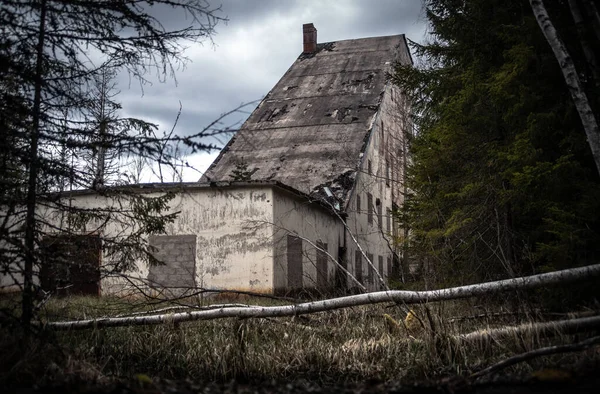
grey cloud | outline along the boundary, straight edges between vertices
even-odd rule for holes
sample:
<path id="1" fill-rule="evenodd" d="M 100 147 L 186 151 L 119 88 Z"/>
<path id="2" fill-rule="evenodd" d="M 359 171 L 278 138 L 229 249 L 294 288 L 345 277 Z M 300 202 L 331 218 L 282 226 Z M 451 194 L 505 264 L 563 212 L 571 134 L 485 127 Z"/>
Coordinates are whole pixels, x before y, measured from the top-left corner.
<path id="1" fill-rule="evenodd" d="M 287 70 L 302 50 L 302 24 L 312 22 L 317 26 L 319 42 L 403 33 L 415 41 L 421 41 L 425 30 L 421 10 L 421 2 L 413 0 L 379 0 L 375 1 L 353 0 L 292 0 L 288 1 L 274 0 L 223 0 L 220 15 L 229 18 L 228 24 L 218 24 L 214 48 L 207 42 L 202 45 L 192 45 L 185 55 L 193 61 L 177 74 L 177 85 L 172 81 L 145 86 L 143 96 L 135 82 L 129 89 L 126 76 L 120 78 L 121 94 L 119 98 L 126 114 L 157 122 L 165 129 L 172 127 L 181 100 L 183 109 L 176 131 L 182 135 L 193 135 L 223 114 L 243 103 L 261 99 Z M 169 9 L 158 8 L 151 11 L 168 29 L 181 27 L 191 21 L 181 14 Z M 222 121 L 224 126 L 237 125 L 246 118 L 248 114 L 236 114 Z M 209 2 L 213 6 L 219 6 L 218 2 Z M 222 138 L 219 142 L 224 143 L 227 138 Z"/>

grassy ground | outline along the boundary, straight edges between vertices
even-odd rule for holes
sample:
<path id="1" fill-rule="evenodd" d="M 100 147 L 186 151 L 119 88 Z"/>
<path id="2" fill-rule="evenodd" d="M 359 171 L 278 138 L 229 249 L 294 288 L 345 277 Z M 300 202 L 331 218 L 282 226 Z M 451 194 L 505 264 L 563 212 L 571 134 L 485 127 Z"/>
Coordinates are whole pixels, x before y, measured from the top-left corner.
<path id="1" fill-rule="evenodd" d="M 33 341 L 23 346 L 22 333 L 6 319 L 3 323 L 0 344 L 0 382 L 47 381 L 67 376 L 99 381 L 113 377 L 149 376 L 155 378 L 207 381 L 286 379 L 304 378 L 320 382 L 380 380 L 414 381 L 437 379 L 447 376 L 466 375 L 513 355 L 551 344 L 568 343 L 584 338 L 562 335 L 542 338 L 529 334 L 493 341 L 481 341 L 465 344 L 453 339 L 456 334 L 542 319 L 542 315 L 531 306 L 514 303 L 512 308 L 497 300 L 462 300 L 414 307 L 407 318 L 407 306 L 389 305 L 368 306 L 293 318 L 271 319 L 228 319 L 143 327 L 127 327 L 67 332 L 39 332 Z M 150 302 L 137 299 L 97 298 L 71 298 L 53 299 L 40 309 L 41 321 L 113 316 L 173 307 L 181 304 Z M 519 364 L 509 369 L 510 373 L 530 374 L 542 368 L 578 369 L 580 362 L 597 361 L 600 357 L 597 348 L 570 355 L 554 355 Z M 233 302 L 277 304 L 281 302 L 260 299 L 244 299 Z M 18 300 L 6 298 L 1 304 L 6 305 Z M 198 300 L 184 300 L 196 305 Z"/>

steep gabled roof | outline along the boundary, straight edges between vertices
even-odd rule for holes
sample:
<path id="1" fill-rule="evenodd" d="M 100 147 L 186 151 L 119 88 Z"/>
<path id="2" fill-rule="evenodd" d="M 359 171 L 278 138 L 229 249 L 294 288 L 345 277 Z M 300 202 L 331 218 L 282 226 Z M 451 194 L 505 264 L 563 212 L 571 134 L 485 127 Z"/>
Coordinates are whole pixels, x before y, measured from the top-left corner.
<path id="1" fill-rule="evenodd" d="M 361 156 L 383 96 L 387 80 L 387 74 L 395 62 L 407 64 L 411 62 L 404 35 L 358 39 L 319 44 L 315 53 L 301 55 L 259 105 L 209 168 L 200 181 L 228 181 L 237 164 L 246 162 L 254 180 L 275 180 L 307 194 L 321 193 L 324 186 L 330 187 L 341 201 L 345 200 L 352 186 Z"/>

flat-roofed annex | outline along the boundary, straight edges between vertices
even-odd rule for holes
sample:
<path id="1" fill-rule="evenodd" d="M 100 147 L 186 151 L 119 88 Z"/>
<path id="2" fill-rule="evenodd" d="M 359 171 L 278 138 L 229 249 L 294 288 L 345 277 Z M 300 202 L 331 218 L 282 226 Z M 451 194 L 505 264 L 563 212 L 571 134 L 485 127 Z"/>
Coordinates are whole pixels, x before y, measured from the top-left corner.
<path id="1" fill-rule="evenodd" d="M 228 181 L 237 164 L 244 162 L 252 173 L 252 180 L 275 180 L 307 194 L 317 192 L 324 186 L 335 184 L 334 193 L 339 200 L 345 201 L 352 186 L 362 153 L 386 88 L 387 76 L 395 63 L 410 64 L 411 60 L 404 35 L 357 39 L 318 44 L 316 52 L 301 54 L 281 79 L 267 95 L 205 173 L 200 181 Z"/>

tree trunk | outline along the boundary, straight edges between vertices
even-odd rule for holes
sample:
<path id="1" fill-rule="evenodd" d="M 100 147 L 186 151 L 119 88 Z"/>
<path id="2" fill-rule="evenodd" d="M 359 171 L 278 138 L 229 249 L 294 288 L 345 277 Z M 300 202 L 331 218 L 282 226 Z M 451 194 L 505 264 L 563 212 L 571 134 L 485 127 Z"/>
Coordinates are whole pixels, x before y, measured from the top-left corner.
<path id="1" fill-rule="evenodd" d="M 37 48 L 36 49 L 36 63 L 35 80 L 34 99 L 32 115 L 32 123 L 30 141 L 28 190 L 26 204 L 25 239 L 24 285 L 22 303 L 22 322 L 26 331 L 29 329 L 33 313 L 33 267 L 35 259 L 36 220 L 35 215 L 37 200 L 38 151 L 39 131 L 41 104 L 41 96 L 43 77 L 43 57 L 45 34 L 46 8 L 46 0 L 40 1 L 40 17 Z"/>
<path id="2" fill-rule="evenodd" d="M 600 88 L 600 79 L 596 57 L 590 44 L 587 39 L 584 24 L 584 19 L 578 4 L 577 5 L 577 0 L 568 0 L 570 10 L 577 29 L 579 40 L 590 71 L 591 71 L 595 86 Z"/>
<path id="3" fill-rule="evenodd" d="M 388 302 L 411 304 L 459 299 L 499 292 L 539 287 L 551 284 L 564 283 L 588 279 L 596 275 L 600 275 L 600 264 L 530 276 L 445 289 L 426 291 L 383 291 L 323 300 L 293 305 L 265 307 L 260 306 L 244 307 L 225 307 L 209 310 L 157 315 L 113 318 L 104 318 L 75 321 L 53 322 L 45 323 L 46 327 L 56 330 L 77 330 L 93 328 L 144 325 L 154 325 L 166 323 L 176 323 L 199 320 L 209 320 L 232 317 L 243 318 L 288 317 L 321 312 L 356 306 Z"/>
<path id="4" fill-rule="evenodd" d="M 598 172 L 600 175 L 600 131 L 598 124 L 587 97 L 584 91 L 576 69 L 572 59 L 554 27 L 542 0 L 529 0 L 534 14 L 543 33 L 552 49 L 562 71 L 564 78 L 580 117 L 597 167 Z"/>

